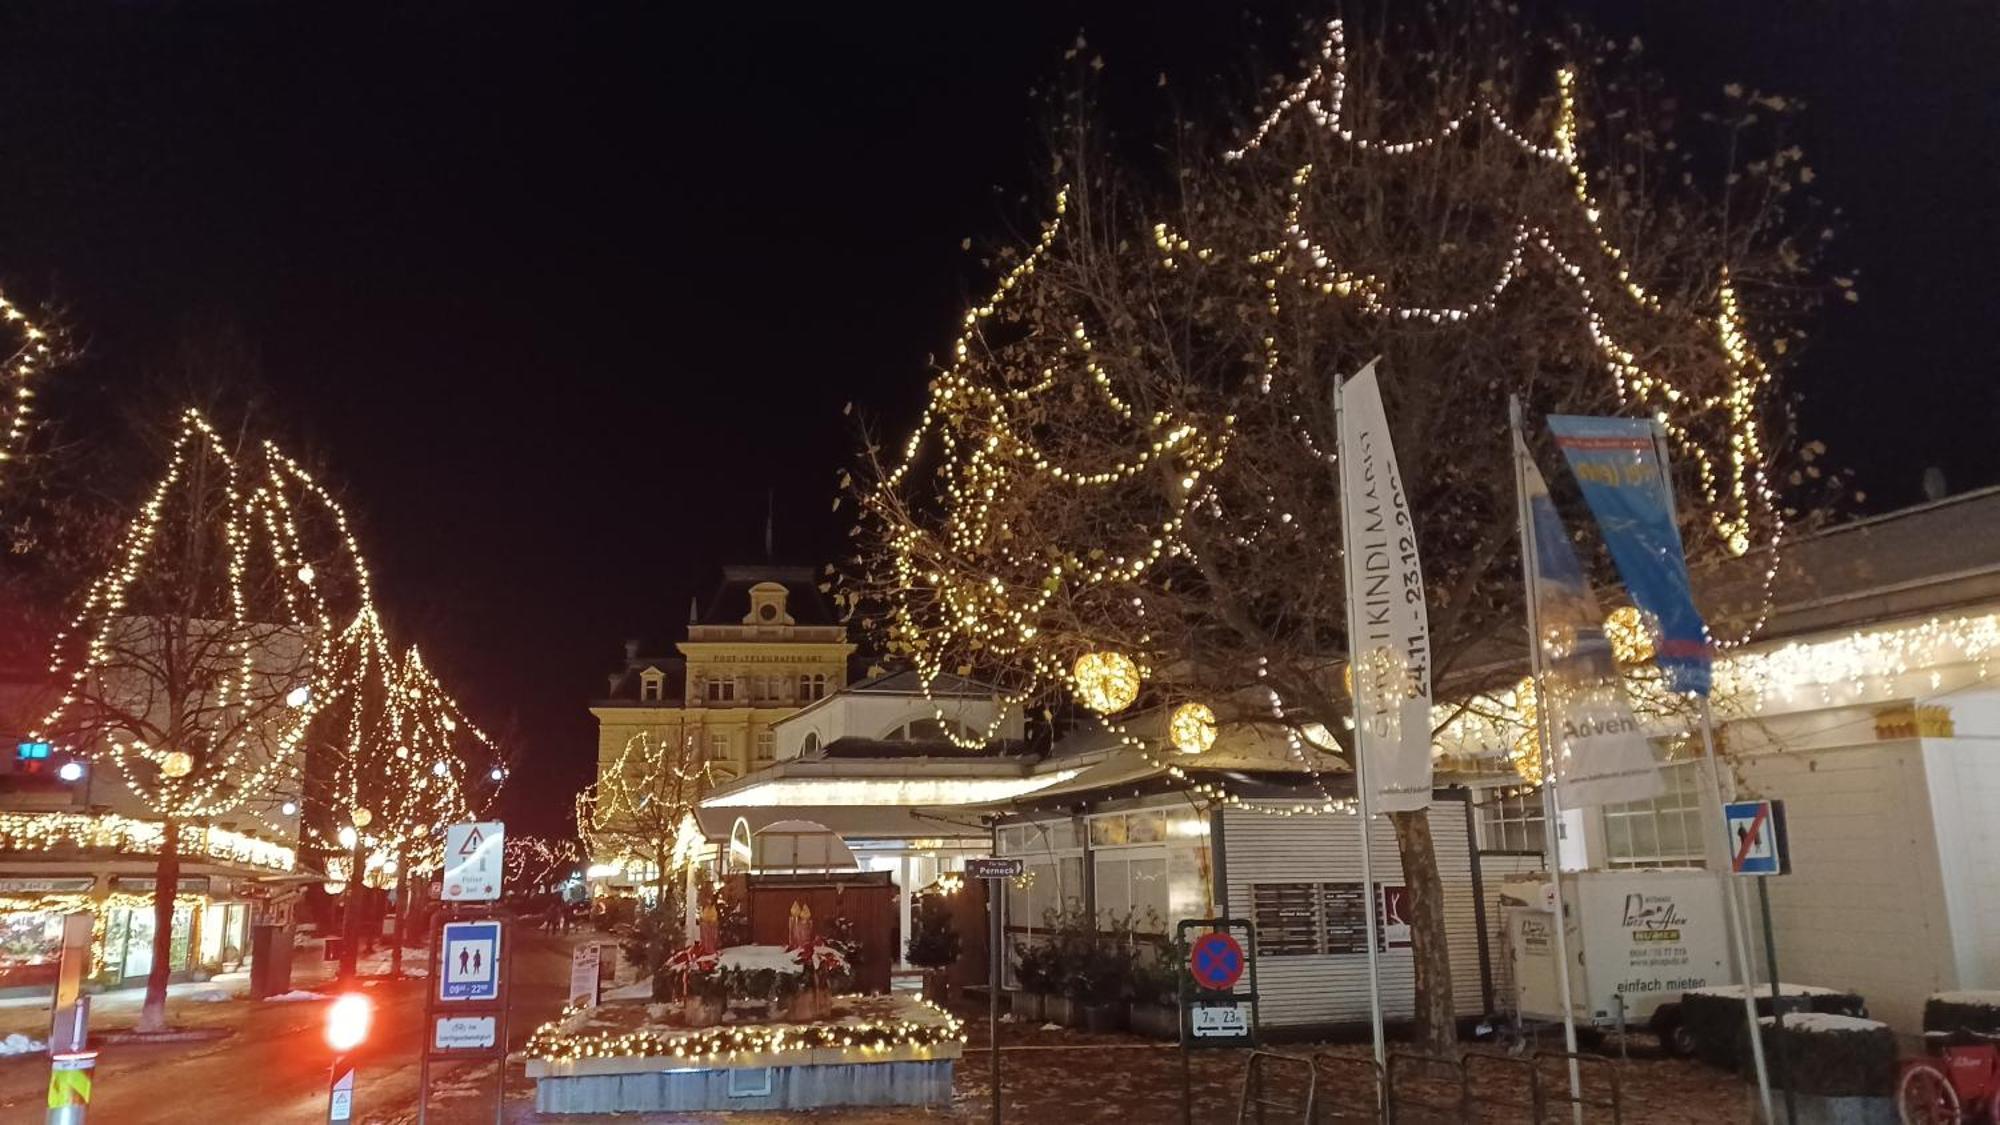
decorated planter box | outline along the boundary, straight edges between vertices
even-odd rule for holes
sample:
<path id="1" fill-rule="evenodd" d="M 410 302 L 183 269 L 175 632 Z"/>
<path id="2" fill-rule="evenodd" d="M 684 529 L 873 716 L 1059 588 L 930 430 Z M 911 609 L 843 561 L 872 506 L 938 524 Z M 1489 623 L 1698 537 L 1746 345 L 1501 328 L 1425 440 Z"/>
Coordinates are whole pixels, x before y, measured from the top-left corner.
<path id="1" fill-rule="evenodd" d="M 677 1005 L 610 1004 L 573 1010 L 536 1030 L 527 1043 L 527 1075 L 537 1082 L 536 1108 L 543 1113 L 596 1114 L 746 1110 L 805 1110 L 841 1106 L 926 1106 L 950 1104 L 954 1064 L 965 1042 L 959 1021 L 935 1006 L 906 995 L 834 997 L 825 1018 L 808 1022 L 729 1020 L 715 1027 L 697 1028 L 681 1023 Z"/>

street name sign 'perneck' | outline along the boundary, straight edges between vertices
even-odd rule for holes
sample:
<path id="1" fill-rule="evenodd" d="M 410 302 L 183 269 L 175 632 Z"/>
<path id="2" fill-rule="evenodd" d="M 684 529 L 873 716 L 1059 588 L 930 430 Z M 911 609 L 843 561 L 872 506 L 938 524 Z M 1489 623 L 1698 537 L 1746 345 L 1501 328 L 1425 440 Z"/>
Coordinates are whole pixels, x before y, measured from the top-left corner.
<path id="1" fill-rule="evenodd" d="M 503 884 L 504 854 L 504 826 L 502 822 L 475 822 L 451 825 L 447 830 L 442 896 L 443 901 L 493 901 L 500 897 Z"/>

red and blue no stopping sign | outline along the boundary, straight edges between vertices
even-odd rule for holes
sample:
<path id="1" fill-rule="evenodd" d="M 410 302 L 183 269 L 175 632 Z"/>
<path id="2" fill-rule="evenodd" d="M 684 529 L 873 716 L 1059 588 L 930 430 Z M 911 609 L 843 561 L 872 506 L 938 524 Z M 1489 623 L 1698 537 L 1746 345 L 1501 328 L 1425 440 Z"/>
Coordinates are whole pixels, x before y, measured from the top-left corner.
<path id="1" fill-rule="evenodd" d="M 1225 932 L 1216 931 L 1205 934 L 1196 940 L 1191 947 L 1188 962 L 1190 974 L 1198 986 L 1213 991 L 1225 991 L 1233 988 L 1242 975 L 1245 965 L 1244 953 L 1236 938 Z"/>

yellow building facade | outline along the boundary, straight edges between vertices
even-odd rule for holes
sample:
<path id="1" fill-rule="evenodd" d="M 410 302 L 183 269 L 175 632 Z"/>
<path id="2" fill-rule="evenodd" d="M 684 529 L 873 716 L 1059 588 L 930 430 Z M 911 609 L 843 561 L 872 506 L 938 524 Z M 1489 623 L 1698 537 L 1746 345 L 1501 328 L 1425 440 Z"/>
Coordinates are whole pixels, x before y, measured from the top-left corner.
<path id="1" fill-rule="evenodd" d="M 853 644 L 819 591 L 810 567 L 725 566 L 722 582 L 705 606 L 692 605 L 686 637 L 669 653 L 648 654 L 638 642 L 627 642 L 625 667 L 609 676 L 608 693 L 589 708 L 598 725 L 598 776 L 615 767 L 629 740 L 643 732 L 666 741 L 689 739 L 718 785 L 770 764 L 777 755 L 773 723 L 845 686 Z"/>

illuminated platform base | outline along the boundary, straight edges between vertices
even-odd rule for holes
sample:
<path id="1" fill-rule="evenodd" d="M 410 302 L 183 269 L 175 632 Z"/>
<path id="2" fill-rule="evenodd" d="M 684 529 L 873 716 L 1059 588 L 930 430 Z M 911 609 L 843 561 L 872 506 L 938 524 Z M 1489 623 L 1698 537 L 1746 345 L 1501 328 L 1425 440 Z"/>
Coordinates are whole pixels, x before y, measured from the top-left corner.
<path id="1" fill-rule="evenodd" d="M 756 1110 L 809 1110 L 834 1107 L 947 1105 L 952 1099 L 954 1063 L 963 1048 L 955 1043 L 867 1050 L 836 1048 L 735 1055 L 726 1063 L 690 1067 L 689 1060 L 633 1057 L 527 1061 L 527 1075 L 537 1081 L 537 1112 L 571 1114 Z"/>

